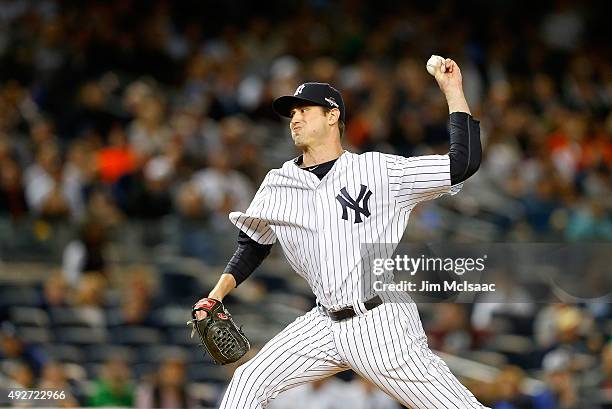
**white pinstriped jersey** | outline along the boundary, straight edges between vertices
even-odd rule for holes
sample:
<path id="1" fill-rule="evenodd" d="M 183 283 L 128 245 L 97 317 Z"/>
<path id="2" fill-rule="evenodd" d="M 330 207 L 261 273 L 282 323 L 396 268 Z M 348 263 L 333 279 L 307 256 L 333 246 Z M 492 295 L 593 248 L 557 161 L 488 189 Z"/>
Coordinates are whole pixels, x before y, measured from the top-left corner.
<path id="1" fill-rule="evenodd" d="M 375 152 L 356 154 L 345 151 L 337 160 L 332 168 L 321 180 L 314 174 L 298 167 L 293 160 L 285 162 L 281 168 L 272 170 L 266 176 L 246 212 L 232 212 L 229 217 L 232 222 L 259 244 L 271 244 L 278 240 L 289 263 L 296 272 L 307 280 L 319 302 L 326 307 L 333 309 L 351 305 L 356 307 L 363 299 L 361 288 L 361 245 L 371 243 L 399 243 L 406 227 L 411 210 L 420 202 L 458 191 L 461 185 L 451 187 L 449 155 L 405 157 Z M 391 257 L 393 249 L 384 245 L 382 254 L 375 257 Z"/>

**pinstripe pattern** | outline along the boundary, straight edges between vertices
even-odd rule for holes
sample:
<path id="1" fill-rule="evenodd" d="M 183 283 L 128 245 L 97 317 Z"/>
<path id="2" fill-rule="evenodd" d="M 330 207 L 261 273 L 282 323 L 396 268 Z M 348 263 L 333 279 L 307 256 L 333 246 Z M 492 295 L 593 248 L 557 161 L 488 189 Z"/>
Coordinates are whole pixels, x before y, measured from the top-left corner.
<path id="1" fill-rule="evenodd" d="M 290 265 L 300 275 L 306 279 L 320 303 L 330 309 L 353 306 L 359 314 L 355 318 L 335 323 L 316 308 L 299 318 L 275 337 L 250 361 L 237 369 L 221 405 L 222 409 L 264 408 L 268 402 L 283 390 L 351 368 L 409 407 L 417 409 L 448 408 L 483 408 L 457 380 L 442 361 L 429 350 L 416 306 L 410 299 L 401 296 L 370 311 L 365 310 L 362 301 L 373 293 L 362 288 L 362 243 L 395 243 L 390 245 L 373 246 L 371 256 L 385 258 L 391 256 L 405 229 L 411 210 L 420 202 L 458 191 L 461 185 L 450 187 L 450 160 L 447 154 L 407 158 L 374 152 L 358 155 L 345 151 L 321 181 L 312 173 L 299 168 L 293 160 L 268 173 L 247 211 L 230 213 L 230 221 L 260 244 L 272 244 L 278 240 Z M 362 184 L 371 192 L 369 204 L 370 215 L 355 219 L 355 209 L 348 209 L 348 219 L 343 219 L 343 205 L 336 197 L 344 187 L 351 199 L 370 197 L 362 191 Z"/>
<path id="2" fill-rule="evenodd" d="M 220 408 L 261 408 L 282 391 L 310 381 L 327 377 L 335 373 L 348 369 L 336 351 L 331 329 L 331 321 L 314 309 L 297 319 L 265 345 L 263 349 L 252 359 L 237 369 L 234 375 L 223 400 Z"/>

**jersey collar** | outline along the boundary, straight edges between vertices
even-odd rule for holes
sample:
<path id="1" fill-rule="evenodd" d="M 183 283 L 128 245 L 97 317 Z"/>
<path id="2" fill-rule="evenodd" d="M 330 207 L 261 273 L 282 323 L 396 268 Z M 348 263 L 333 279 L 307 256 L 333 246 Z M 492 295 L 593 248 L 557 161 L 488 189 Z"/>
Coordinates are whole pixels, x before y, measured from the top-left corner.
<path id="1" fill-rule="evenodd" d="M 299 167 L 298 163 L 301 163 L 301 155 L 291 161 L 291 166 L 293 166 L 299 178 L 305 177 L 308 181 L 307 183 L 311 188 L 315 189 L 323 184 L 335 173 L 340 169 L 344 167 L 346 162 L 351 154 L 348 150 L 344 150 L 342 154 L 337 158 L 331 169 L 327 172 L 321 180 L 314 173 L 300 167 Z"/>
<path id="2" fill-rule="evenodd" d="M 293 164 L 303 170 L 307 170 L 301 167 L 301 166 L 303 162 L 303 154 L 302 154 L 292 160 Z M 345 155 L 344 155 L 350 152 L 346 150 L 343 150 L 343 151 L 339 157 L 335 159 L 337 164 Z M 325 162 L 318 165 L 320 165 L 328 162 Z"/>

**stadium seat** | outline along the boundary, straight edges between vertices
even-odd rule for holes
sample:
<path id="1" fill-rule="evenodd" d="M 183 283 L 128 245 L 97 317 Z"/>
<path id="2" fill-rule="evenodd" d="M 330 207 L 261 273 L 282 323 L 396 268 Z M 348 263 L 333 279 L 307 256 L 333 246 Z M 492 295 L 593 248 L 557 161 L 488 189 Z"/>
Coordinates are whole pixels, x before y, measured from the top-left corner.
<path id="1" fill-rule="evenodd" d="M 68 326 L 100 326 L 105 324 L 104 316 L 102 310 L 99 310 L 91 308 L 84 309 L 82 308 L 61 307 L 57 308 L 52 308 L 49 313 L 51 321 L 53 325 Z"/>
<path id="2" fill-rule="evenodd" d="M 79 345 L 92 344 L 99 344 L 107 342 L 107 334 L 105 328 L 97 328 L 74 326 L 63 326 L 54 328 L 55 338 L 57 342 Z"/>
<path id="3" fill-rule="evenodd" d="M 83 350 L 73 345 L 59 344 L 46 344 L 43 348 L 47 355 L 52 359 L 63 362 L 78 363 L 82 363 L 84 359 L 85 355 L 83 352 Z"/>
<path id="4" fill-rule="evenodd" d="M 144 376 L 149 377 L 154 376 L 158 368 L 157 364 L 145 363 L 140 363 L 134 365 L 131 367 L 134 379 L 141 380 Z"/>
<path id="5" fill-rule="evenodd" d="M 10 310 L 10 320 L 13 324 L 18 325 L 27 325 L 44 327 L 48 326 L 50 321 L 47 312 L 42 309 L 33 307 L 11 307 Z"/>
<path id="6" fill-rule="evenodd" d="M 81 382 L 85 381 L 87 377 L 87 373 L 85 368 L 81 365 L 73 363 L 69 363 L 64 365 L 65 370 L 67 378 L 73 381 L 77 382 Z"/>
<path id="7" fill-rule="evenodd" d="M 283 329 L 283 326 L 272 325 L 245 326 L 244 330 L 253 345 L 261 345 L 265 343 L 271 339 L 275 335 Z"/>
<path id="8" fill-rule="evenodd" d="M 171 303 L 175 300 L 179 304 L 186 299 L 195 300 L 199 297 L 201 297 L 204 291 L 201 287 L 200 282 L 193 275 L 170 271 L 164 271 L 161 275 L 160 280 L 161 298 L 166 301 Z"/>
<path id="9" fill-rule="evenodd" d="M 24 326 L 18 326 L 17 329 L 17 333 L 19 337 L 23 339 L 26 343 L 31 344 L 47 344 L 52 342 L 53 336 L 49 329 L 44 327 Z"/>
<path id="10" fill-rule="evenodd" d="M 138 349 L 138 358 L 141 363 L 158 363 L 170 357 L 178 357 L 186 359 L 187 357 L 191 358 L 188 351 L 183 347 L 175 345 L 147 345 L 149 346 L 144 346 Z"/>
<path id="11" fill-rule="evenodd" d="M 187 322 L 191 317 L 191 308 L 175 306 L 169 306 L 157 310 L 151 315 L 159 318 L 160 325 L 168 327 L 185 327 Z"/>
<path id="12" fill-rule="evenodd" d="M 224 383 L 229 380 L 229 375 L 224 371 L 220 371 L 218 366 L 214 364 L 199 363 L 188 365 L 187 371 L 189 379 L 196 382 L 207 382 Z"/>
<path id="13" fill-rule="evenodd" d="M 111 358 L 118 357 L 129 363 L 136 361 L 137 352 L 132 348 L 126 346 L 109 344 L 102 345 L 93 345 L 89 346 L 85 349 L 88 362 L 103 362 Z"/>
<path id="14" fill-rule="evenodd" d="M 498 368 L 500 368 L 508 364 L 507 358 L 502 354 L 492 351 L 484 351 L 476 350 L 474 351 L 466 351 L 462 353 L 462 356 L 477 362 L 492 366 Z"/>
<path id="15" fill-rule="evenodd" d="M 162 336 L 160 331 L 154 328 L 135 326 L 119 326 L 113 328 L 110 332 L 110 339 L 112 343 L 127 345 L 160 344 Z"/>
<path id="16" fill-rule="evenodd" d="M 87 379 L 95 379 L 99 377 L 101 373 L 102 364 L 98 362 L 88 362 L 83 365 L 83 367 L 86 372 Z"/>
<path id="17" fill-rule="evenodd" d="M 535 349 L 535 344 L 530 338 L 518 335 L 504 334 L 505 335 L 497 334 L 488 341 L 486 346 L 490 349 L 496 351 L 503 353 L 508 353 L 527 354 Z"/>
<path id="18" fill-rule="evenodd" d="M 0 306 L 9 306 L 7 307 L 20 306 L 35 307 L 39 305 L 40 301 L 40 296 L 38 291 L 33 286 L 17 285 L 0 285 Z"/>
<path id="19" fill-rule="evenodd" d="M 191 335 L 191 330 L 186 327 L 182 328 L 170 328 L 166 331 L 168 335 L 168 341 L 172 344 L 176 345 L 189 346 L 198 345 L 200 342 L 200 340 L 196 333 L 192 338 Z"/>
<path id="20" fill-rule="evenodd" d="M 220 385 L 215 383 L 205 382 L 190 382 L 187 387 L 191 396 L 202 402 L 206 405 L 203 409 L 215 407 L 219 396 L 223 393 L 225 385 Z"/>

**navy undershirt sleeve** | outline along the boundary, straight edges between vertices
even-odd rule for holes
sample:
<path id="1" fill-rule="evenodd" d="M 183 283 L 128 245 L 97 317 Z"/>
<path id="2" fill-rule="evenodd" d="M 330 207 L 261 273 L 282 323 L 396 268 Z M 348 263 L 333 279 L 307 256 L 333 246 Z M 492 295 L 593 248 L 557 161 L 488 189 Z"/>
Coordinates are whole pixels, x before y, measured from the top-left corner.
<path id="1" fill-rule="evenodd" d="M 249 277 L 252 273 L 263 261 L 269 254 L 273 245 L 271 244 L 267 245 L 258 243 L 252 239 L 245 233 L 240 230 L 238 238 L 238 247 L 225 268 L 224 273 L 232 274 L 236 280 L 237 286 Z"/>
<path id="2" fill-rule="evenodd" d="M 451 185 L 457 184 L 466 180 L 476 172 L 480 166 L 482 154 L 482 150 L 480 138 L 480 123 L 470 115 L 464 112 L 452 112 L 449 117 L 449 123 L 448 128 L 450 136 L 450 148 L 449 152 L 450 162 Z"/>

